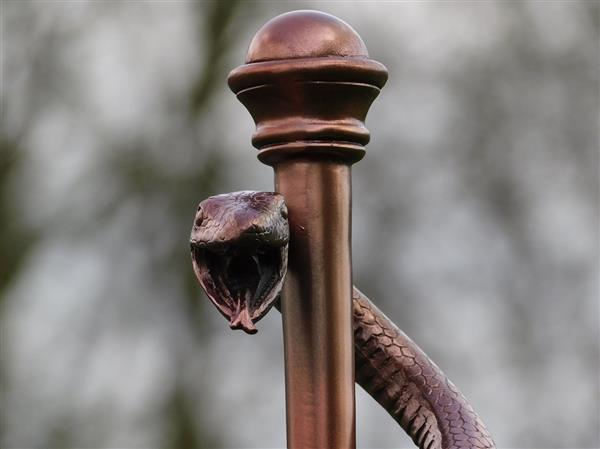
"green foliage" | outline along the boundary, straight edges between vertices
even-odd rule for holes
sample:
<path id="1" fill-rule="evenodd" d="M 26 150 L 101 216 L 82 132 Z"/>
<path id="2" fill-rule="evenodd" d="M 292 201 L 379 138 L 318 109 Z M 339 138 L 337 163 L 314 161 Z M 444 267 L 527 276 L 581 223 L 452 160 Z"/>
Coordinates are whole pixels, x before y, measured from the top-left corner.
<path id="1" fill-rule="evenodd" d="M 19 151 L 17 145 L 5 136 L 0 135 L 0 300 L 4 297 L 3 293 L 19 273 L 23 263 L 37 238 L 36 232 L 26 226 L 17 212 L 19 208 L 17 203 L 18 199 L 11 197 L 12 192 L 11 183 L 23 159 L 23 153 Z"/>

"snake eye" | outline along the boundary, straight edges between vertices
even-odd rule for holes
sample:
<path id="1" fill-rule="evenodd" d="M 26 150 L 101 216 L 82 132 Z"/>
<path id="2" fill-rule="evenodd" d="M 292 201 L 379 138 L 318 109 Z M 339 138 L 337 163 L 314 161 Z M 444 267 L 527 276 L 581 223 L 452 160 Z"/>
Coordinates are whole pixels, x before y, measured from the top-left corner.
<path id="1" fill-rule="evenodd" d="M 195 225 L 196 227 L 200 227 L 202 223 L 202 217 L 198 217 L 195 221 Z"/>
<path id="2" fill-rule="evenodd" d="M 287 209 L 281 209 L 281 214 L 282 218 L 286 219 L 288 218 L 288 214 Z"/>

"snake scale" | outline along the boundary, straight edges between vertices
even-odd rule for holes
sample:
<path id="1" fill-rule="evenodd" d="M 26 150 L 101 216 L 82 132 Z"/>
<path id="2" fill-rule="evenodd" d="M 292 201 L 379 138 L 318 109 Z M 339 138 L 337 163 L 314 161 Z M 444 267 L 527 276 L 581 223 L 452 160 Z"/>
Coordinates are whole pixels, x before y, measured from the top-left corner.
<path id="1" fill-rule="evenodd" d="M 209 298 L 230 323 L 230 327 L 252 333 L 257 332 L 254 324 L 263 317 L 276 302 L 286 274 L 289 233 L 286 207 L 283 197 L 277 193 L 243 191 L 214 196 L 201 202 L 196 214 L 191 236 L 192 261 L 195 273 Z M 420 449 L 495 448 L 491 435 L 466 399 L 427 355 L 355 287 L 352 300 L 356 380 L 393 418 L 407 433 Z"/>

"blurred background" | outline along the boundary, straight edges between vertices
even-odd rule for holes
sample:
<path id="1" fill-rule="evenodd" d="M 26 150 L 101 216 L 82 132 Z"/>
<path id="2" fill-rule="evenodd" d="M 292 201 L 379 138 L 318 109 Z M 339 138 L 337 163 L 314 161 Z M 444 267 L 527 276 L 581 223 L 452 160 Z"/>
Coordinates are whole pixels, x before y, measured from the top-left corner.
<path id="1" fill-rule="evenodd" d="M 1 385 L 1 447 L 6 448 L 279 448 L 285 446 L 283 363 L 280 315 L 273 311 L 261 322 L 256 337 L 232 331 L 205 298 L 192 273 L 188 239 L 197 202 L 212 194 L 243 189 L 272 190 L 272 170 L 258 162 L 250 141 L 254 123 L 226 86 L 227 71 L 241 64 L 253 33 L 272 16 L 294 9 L 320 9 L 345 19 L 361 34 L 372 56 L 389 68 L 389 80 L 366 120 L 372 136 L 365 159 L 354 167 L 354 282 L 437 362 L 467 396 L 493 432 L 499 448 L 599 448 L 599 214 L 600 3 L 593 1 L 375 2 L 7 1 L 1 2 L 0 241 Z M 363 391 L 357 388 L 358 447 L 365 448 L 413 447 L 400 428 Z"/>

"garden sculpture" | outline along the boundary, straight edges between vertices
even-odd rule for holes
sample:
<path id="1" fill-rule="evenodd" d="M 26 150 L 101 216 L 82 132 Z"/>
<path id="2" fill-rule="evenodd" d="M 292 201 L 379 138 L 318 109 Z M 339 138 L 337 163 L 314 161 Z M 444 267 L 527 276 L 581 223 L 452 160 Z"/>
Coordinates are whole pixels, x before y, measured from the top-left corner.
<path id="1" fill-rule="evenodd" d="M 350 167 L 364 156 L 369 134 L 363 123 L 368 109 L 388 77 L 384 66 L 368 58 L 366 47 L 354 30 L 340 19 L 315 11 L 296 11 L 276 17 L 259 30 L 250 44 L 246 64 L 234 70 L 229 77 L 229 85 L 253 116 L 257 127 L 252 142 L 260 150 L 258 158 L 275 169 L 275 192 L 244 191 L 213 196 L 199 203 L 191 235 L 192 266 L 208 297 L 233 328 L 255 334 L 257 322 L 274 306 L 282 311 L 284 336 L 288 448 L 353 448 L 355 444 L 354 405 L 354 379 L 406 430 L 418 448 L 429 449 L 495 448 L 490 434 L 469 403 L 428 356 L 384 315 L 365 295 L 352 286 L 350 254 Z"/>

